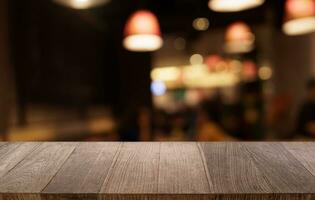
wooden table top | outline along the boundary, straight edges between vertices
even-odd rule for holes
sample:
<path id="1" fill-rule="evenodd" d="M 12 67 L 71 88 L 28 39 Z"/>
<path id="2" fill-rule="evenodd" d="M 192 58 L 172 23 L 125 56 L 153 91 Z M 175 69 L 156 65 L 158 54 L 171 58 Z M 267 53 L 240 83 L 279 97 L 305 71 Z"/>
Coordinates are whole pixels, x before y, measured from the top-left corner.
<path id="1" fill-rule="evenodd" d="M 300 142 L 288 143 L 231 142 L 227 143 L 165 142 L 146 142 L 140 143 L 122 142 L 70 142 L 26 142 L 24 143 L 0 143 L 0 200 L 29 199 L 98 199 L 102 200 L 147 199 L 264 199 L 315 199 L 315 143 Z"/>

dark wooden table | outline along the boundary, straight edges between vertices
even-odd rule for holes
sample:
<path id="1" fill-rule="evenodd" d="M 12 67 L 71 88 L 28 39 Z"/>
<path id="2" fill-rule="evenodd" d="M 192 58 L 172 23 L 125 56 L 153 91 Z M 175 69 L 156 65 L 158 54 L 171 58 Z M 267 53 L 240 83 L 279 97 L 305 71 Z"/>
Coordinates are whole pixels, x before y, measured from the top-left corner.
<path id="1" fill-rule="evenodd" d="M 238 142 L 230 143 L 162 142 L 131 143 L 99 142 L 66 143 L 48 142 L 38 143 L 33 142 L 29 143 L 0 143 L 0 199 L 20 200 L 35 199 L 98 199 L 102 200 L 147 199 L 233 199 L 315 199 L 315 143 L 259 143 L 255 142 L 247 143 Z"/>

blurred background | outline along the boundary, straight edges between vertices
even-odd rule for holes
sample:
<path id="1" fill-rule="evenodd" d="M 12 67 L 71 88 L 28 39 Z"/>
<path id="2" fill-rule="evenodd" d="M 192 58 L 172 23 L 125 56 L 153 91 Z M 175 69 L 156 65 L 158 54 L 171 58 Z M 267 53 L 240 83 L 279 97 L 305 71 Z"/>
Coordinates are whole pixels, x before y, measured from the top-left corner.
<path id="1" fill-rule="evenodd" d="M 195 140 L 199 141 L 254 140 L 315 140 L 315 42 L 315 0 L 97 0 L 0 0 L 0 140 L 17 141 L 40 140 L 67 141 L 176 141 Z"/>

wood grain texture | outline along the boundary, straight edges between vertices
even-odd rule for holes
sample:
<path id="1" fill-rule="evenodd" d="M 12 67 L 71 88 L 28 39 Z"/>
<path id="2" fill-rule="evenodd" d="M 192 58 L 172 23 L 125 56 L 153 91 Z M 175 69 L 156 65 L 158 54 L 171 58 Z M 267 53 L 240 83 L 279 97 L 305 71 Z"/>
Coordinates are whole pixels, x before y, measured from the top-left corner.
<path id="1" fill-rule="evenodd" d="M 210 191 L 205 169 L 203 163 L 203 161 L 198 148 L 197 143 L 177 142 L 173 142 L 169 143 L 162 143 L 160 153 L 159 180 L 159 188 L 158 193 L 167 194 L 171 193 L 180 194 L 184 193 L 187 194 L 193 194 L 195 193 L 200 194 L 207 193 Z"/>
<path id="2" fill-rule="evenodd" d="M 48 143 L 43 143 L 34 151 L 30 154 L 22 161 L 18 164 L 10 171 L 4 176 L 0 180 L 0 191 L 3 193 L 12 193 L 16 192 L 23 193 L 39 193 L 46 186 L 75 148 L 75 144 L 69 143 L 50 143 L 46 142 Z"/>
<path id="3" fill-rule="evenodd" d="M 29 143 L 6 143 L 0 144 L 0 178 L 2 177 L 14 167 L 30 153 L 40 145 L 40 143 L 31 142 Z"/>
<path id="4" fill-rule="evenodd" d="M 128 143 L 124 143 L 119 153 L 117 158 L 113 164 L 109 175 L 105 181 L 101 189 L 100 193 L 112 193 L 129 194 L 158 193 L 158 175 L 159 159 L 160 143 L 151 142 L 135 143 Z"/>
<path id="5" fill-rule="evenodd" d="M 263 175 L 256 166 L 254 162 L 251 158 L 249 153 L 244 150 L 241 143 L 200 143 L 199 145 L 202 150 L 207 167 L 208 173 L 208 177 L 210 184 L 210 191 L 213 193 L 258 193 L 263 193 L 274 192 Z"/>
<path id="6" fill-rule="evenodd" d="M 0 146 L 7 144 L 7 142 L 0 142 Z"/>
<path id="7" fill-rule="evenodd" d="M 108 143 L 98 142 L 96 143 L 80 143 L 78 146 L 53 179 L 42 192 L 44 193 L 98 193 L 108 173 L 110 167 L 113 161 L 115 155 L 121 143 Z"/>
<path id="8" fill-rule="evenodd" d="M 39 195 L 41 194 L 34 194 L 26 193 L 22 193 L 20 194 L 3 194 L 1 195 L 0 193 L 0 200 L 42 200 L 41 196 Z"/>
<path id="9" fill-rule="evenodd" d="M 245 148 L 250 152 L 253 159 L 257 167 L 263 174 L 267 179 L 276 191 L 282 193 L 315 193 L 315 179 L 313 175 L 290 153 L 286 150 L 282 144 L 278 143 L 258 143 L 255 142 L 251 143 L 244 143 Z"/>
<path id="10" fill-rule="evenodd" d="M 246 143 L 241 142 L 219 143 L 174 142 L 116 143 L 98 142 L 88 143 L 0 143 L 0 196 L 0 200 L 155 200 L 264 200 L 315 200 L 314 154 L 315 155 L 314 143 L 260 143 L 256 142 Z"/>
<path id="11" fill-rule="evenodd" d="M 315 175 L 315 143 L 305 142 L 293 142 L 289 143 L 283 143 L 283 144 L 288 151 L 297 159 L 301 162 L 303 166 L 313 174 L 314 177 Z"/>

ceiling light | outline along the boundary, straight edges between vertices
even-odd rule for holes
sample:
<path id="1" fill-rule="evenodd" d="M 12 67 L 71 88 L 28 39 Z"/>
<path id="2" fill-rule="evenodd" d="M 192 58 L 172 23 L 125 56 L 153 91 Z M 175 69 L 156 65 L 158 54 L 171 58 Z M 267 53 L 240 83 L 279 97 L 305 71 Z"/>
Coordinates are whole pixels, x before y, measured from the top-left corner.
<path id="1" fill-rule="evenodd" d="M 255 37 L 250 28 L 248 25 L 242 22 L 237 22 L 232 24 L 227 28 L 225 39 L 226 39 L 225 50 L 229 53 L 245 53 L 249 52 L 254 49 L 254 45 Z"/>
<path id="2" fill-rule="evenodd" d="M 315 0 L 287 0 L 285 6 L 285 18 L 283 26 L 283 31 L 288 35 L 298 35 L 305 34 L 313 32 L 315 32 Z"/>
<path id="3" fill-rule="evenodd" d="M 159 24 L 157 17 L 151 12 L 146 10 L 139 10 L 130 16 L 126 24 L 125 29 L 125 37 L 123 43 L 125 48 L 131 51 L 137 51 L 141 52 L 150 51 L 154 51 L 158 49 L 162 46 L 163 42 L 161 35 Z"/>
<path id="4" fill-rule="evenodd" d="M 236 12 L 245 10 L 260 6 L 261 5 L 263 4 L 265 0 L 210 0 L 208 4 L 209 8 L 217 12 Z"/>
<path id="5" fill-rule="evenodd" d="M 190 63 L 193 65 L 201 65 L 203 62 L 203 56 L 199 54 L 193 54 L 190 58 Z"/>
<path id="6" fill-rule="evenodd" d="M 53 0 L 57 3 L 64 6 L 76 9 L 87 9 L 103 5 L 110 2 L 110 0 Z"/>

